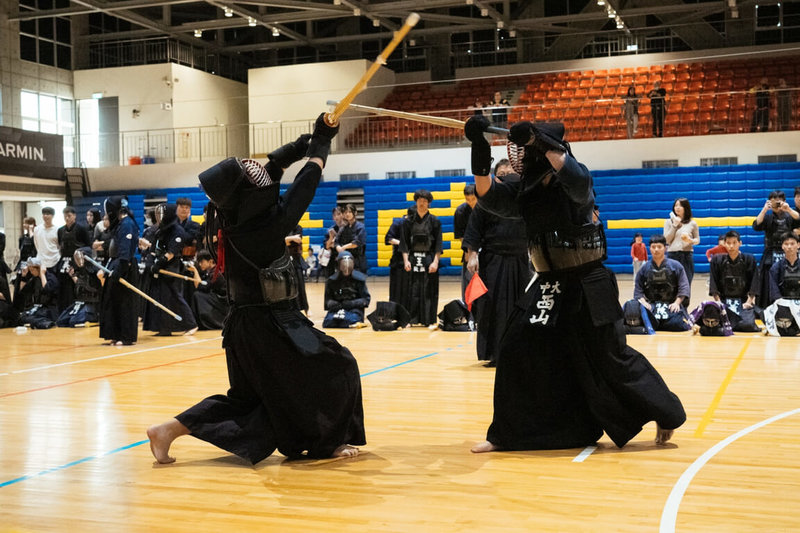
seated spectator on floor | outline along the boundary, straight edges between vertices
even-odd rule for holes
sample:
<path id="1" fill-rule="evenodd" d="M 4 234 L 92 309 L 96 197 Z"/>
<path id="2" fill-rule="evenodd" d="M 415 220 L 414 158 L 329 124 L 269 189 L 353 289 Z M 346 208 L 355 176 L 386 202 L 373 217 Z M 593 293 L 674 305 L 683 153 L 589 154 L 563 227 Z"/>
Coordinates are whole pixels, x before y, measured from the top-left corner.
<path id="1" fill-rule="evenodd" d="M 71 305 L 62 311 L 56 322 L 57 327 L 81 327 L 88 323 L 99 322 L 98 311 L 102 284 L 97 275 L 98 268 L 84 259 L 84 255 L 92 258 L 92 247 L 84 246 L 74 252 L 71 266 L 68 273 L 75 287 L 75 300 Z"/>
<path id="2" fill-rule="evenodd" d="M 364 323 L 364 313 L 370 302 L 370 295 L 366 286 L 366 275 L 355 269 L 355 263 L 351 253 L 343 250 L 337 257 L 338 269 L 326 282 L 324 295 L 326 315 L 323 321 L 323 328 L 336 328 L 359 327 Z"/>
<path id="3" fill-rule="evenodd" d="M 709 294 L 716 301 L 725 305 L 733 331 L 748 332 L 756 332 L 761 330 L 755 323 L 755 302 L 758 289 L 756 258 L 751 254 L 740 252 L 741 242 L 740 234 L 732 229 L 723 236 L 726 253 L 713 255 L 711 259 L 709 281 Z"/>
<path id="4" fill-rule="evenodd" d="M 227 288 L 222 272 L 215 275 L 216 263 L 208 250 L 202 249 L 197 252 L 196 266 L 190 263 L 185 266 L 192 276 L 195 289 L 190 304 L 196 322 L 199 329 L 204 330 L 222 329 L 224 320 L 228 313 L 229 309 L 227 298 Z"/>
<path id="5" fill-rule="evenodd" d="M 641 267 L 635 279 L 634 297 L 647 311 L 650 322 L 655 330 L 672 331 L 685 331 L 691 329 L 691 323 L 683 302 L 689 299 L 691 292 L 684 268 L 678 261 L 665 257 L 666 241 L 664 235 L 653 235 L 650 239 L 651 260 Z"/>
<path id="6" fill-rule="evenodd" d="M 19 324 L 24 325 L 28 324 L 35 329 L 47 329 L 53 327 L 58 316 L 58 300 L 59 288 L 57 276 L 52 270 L 46 268 L 39 257 L 30 257 L 26 266 L 21 272 L 20 293 L 15 298 L 21 298 L 23 311 L 19 320 Z"/>

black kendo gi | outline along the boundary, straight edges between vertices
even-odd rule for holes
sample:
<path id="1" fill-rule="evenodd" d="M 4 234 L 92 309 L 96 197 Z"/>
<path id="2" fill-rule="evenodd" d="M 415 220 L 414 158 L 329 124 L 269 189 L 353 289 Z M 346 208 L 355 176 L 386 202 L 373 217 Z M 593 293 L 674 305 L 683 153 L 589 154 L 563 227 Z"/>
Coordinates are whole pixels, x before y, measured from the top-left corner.
<path id="1" fill-rule="evenodd" d="M 227 290 L 224 275 L 220 273 L 215 276 L 213 271 L 200 271 L 199 275 L 202 281 L 206 281 L 206 285 L 199 285 L 192 296 L 191 308 L 199 329 L 203 330 L 222 329 L 225 318 L 230 310 L 227 299 Z"/>
<path id="2" fill-rule="evenodd" d="M 606 432 L 617 446 L 623 446 L 653 419 L 664 429 L 674 429 L 686 421 L 683 406 L 644 356 L 626 344 L 615 276 L 602 265 L 606 247 L 602 226 L 591 221 L 594 202 L 591 176 L 585 166 L 577 162 L 562 139 L 563 124 L 533 124 L 526 122 L 513 125 L 508 139 L 525 149 L 521 183 L 495 183 L 479 200 L 479 205 L 500 216 L 523 216 L 530 253 L 538 278 L 518 301 L 501 342 L 494 387 L 494 416 L 486 438 L 500 450 L 577 448 L 592 444 Z M 469 118 L 464 131 L 473 144 L 472 166 L 475 176 L 489 176 L 490 146 L 483 136 L 489 120 L 477 116 Z M 563 168 L 556 173 L 544 154 L 550 149 L 567 152 Z M 549 183 L 542 182 L 549 175 Z"/>
<path id="3" fill-rule="evenodd" d="M 754 231 L 764 231 L 764 248 L 758 268 L 757 277 L 756 304 L 763 309 L 770 305 L 770 277 L 769 273 L 772 265 L 778 262 L 784 255 L 782 248 L 782 236 L 791 231 L 793 220 L 790 214 L 784 212 L 776 213 L 770 209 L 765 215 L 760 225 L 755 219 L 752 225 Z"/>
<path id="4" fill-rule="evenodd" d="M 156 234 L 156 240 L 153 246 L 154 258 L 151 268 L 152 277 L 148 293 L 149 296 L 182 318 L 180 321 L 150 302 L 146 306 L 143 322 L 143 330 L 154 331 L 161 335 L 168 335 L 172 332 L 191 330 L 197 326 L 193 315 L 184 295 L 184 286 L 187 281 L 164 274 L 159 274 L 160 269 L 180 274 L 182 268 L 181 253 L 186 241 L 186 234 L 178 222 L 175 204 L 162 204 L 155 209 L 161 210 L 159 229 Z M 166 258 L 167 253 L 174 256 L 170 259 Z"/>
<path id="5" fill-rule="evenodd" d="M 748 294 L 756 294 L 758 284 L 756 276 L 757 267 L 755 257 L 751 254 L 740 252 L 735 261 L 731 260 L 728 254 L 716 254 L 712 256 L 710 264 L 709 295 L 714 297 L 719 296 L 721 302 L 725 304 L 728 318 L 730 320 L 733 331 L 748 332 L 756 332 L 761 330 L 755 323 L 755 313 L 754 308 L 746 309 L 742 306 L 748 300 Z"/>
<path id="6" fill-rule="evenodd" d="M 11 291 L 6 276 L 0 276 L 0 298 L 0 328 L 11 327 L 15 326 L 17 323 L 18 311 L 14 308 L 11 296 Z"/>
<path id="7" fill-rule="evenodd" d="M 355 248 L 345 250 L 351 253 L 355 262 L 355 268 L 363 273 L 367 274 L 366 242 L 367 236 L 364 224 L 358 221 L 354 221 L 352 225 L 346 222 L 340 227 L 335 239 L 335 245 L 340 246 L 351 244 L 357 244 Z"/>
<path id="8" fill-rule="evenodd" d="M 58 305 L 59 284 L 57 274 L 52 270 L 46 269 L 45 274 L 46 282 L 43 286 L 40 276 L 34 277 L 30 271 L 22 278 L 20 284 L 25 283 L 15 295 L 15 303 L 20 301 L 23 311 L 19 317 L 19 325 L 29 324 L 33 329 L 48 329 L 55 326 L 55 322 L 58 316 Z M 41 265 L 41 261 L 37 258 L 30 261 L 36 260 Z"/>
<path id="9" fill-rule="evenodd" d="M 462 255 L 461 284 L 461 300 L 465 301 L 465 291 L 468 284 L 471 279 L 472 275 L 467 269 L 467 263 L 466 250 L 463 246 L 463 241 L 473 208 L 466 201 L 457 207 L 454 213 L 453 217 L 454 239 L 458 239 L 462 240 L 462 247 L 465 251 Z"/>
<path id="10" fill-rule="evenodd" d="M 352 256 L 347 250 L 338 255 L 339 268 L 326 282 L 324 295 L 326 315 L 323 321 L 323 328 L 345 328 L 364 321 L 364 311 L 369 305 L 371 297 L 366 286 L 367 275 L 351 267 L 343 268 L 342 264 L 345 260 L 354 263 Z"/>
<path id="11" fill-rule="evenodd" d="M 792 265 L 785 257 L 783 257 L 771 267 L 769 275 L 769 296 L 770 304 L 781 298 L 790 299 L 800 299 L 800 260 L 796 260 Z"/>
<path id="12" fill-rule="evenodd" d="M 441 223 L 436 216 L 429 211 L 422 218 L 416 212 L 405 219 L 402 227 L 400 251 L 408 254 L 408 259 L 411 265 L 411 271 L 407 273 L 408 279 L 407 290 L 400 303 L 408 310 L 411 318 L 411 324 L 421 324 L 426 326 L 437 323 L 439 284 L 439 270 L 433 273 L 429 273 L 428 269 L 438 254 L 442 254 L 442 238 Z"/>
<path id="13" fill-rule="evenodd" d="M 12 272 L 10 268 L 6 262 L 4 257 L 6 245 L 6 235 L 0 231 L 0 276 L 6 276 Z"/>
<path id="14" fill-rule="evenodd" d="M 298 304 L 300 309 L 307 312 L 309 310 L 309 306 L 305 283 L 305 271 L 308 266 L 303 257 L 303 247 L 302 243 L 291 242 L 287 244 L 287 250 L 292 261 L 295 271 L 297 281 L 298 295 L 297 294 Z M 302 227 L 298 223 L 287 236 L 299 236 L 302 240 L 303 232 Z"/>
<path id="15" fill-rule="evenodd" d="M 524 221 L 520 218 L 502 218 L 488 212 L 477 205 L 471 216 L 462 243 L 462 249 L 479 251 L 479 275 L 489 291 L 474 302 L 472 312 L 478 323 L 477 346 L 477 359 L 495 364 L 500 353 L 500 343 L 503 331 L 514 309 L 516 301 L 523 294 L 532 274 L 528 257 L 527 242 Z"/>
<path id="16" fill-rule="evenodd" d="M 98 322 L 98 311 L 102 284 L 97 275 L 98 268 L 83 259 L 83 256 L 92 257 L 92 247 L 86 246 L 78 249 L 73 255 L 73 275 L 76 279 L 74 285 L 75 302 L 61 312 L 55 324 L 59 327 L 75 327 L 90 322 Z"/>
<path id="17" fill-rule="evenodd" d="M 634 286 L 633 298 L 637 303 L 643 296 L 651 305 L 651 309 L 645 309 L 654 330 L 673 331 L 686 331 L 691 329 L 691 321 L 687 311 L 683 304 L 690 298 L 691 289 L 683 266 L 679 261 L 665 257 L 661 264 L 657 265 L 652 259 L 643 265 L 637 274 Z M 682 304 L 677 312 L 668 308 L 679 296 L 683 296 Z"/>
<path id="18" fill-rule="evenodd" d="M 91 246 L 91 238 L 87 228 L 75 221 L 71 227 L 64 226 L 60 227 L 57 231 L 58 242 L 61 258 L 57 268 L 57 272 L 60 287 L 59 292 L 59 300 L 58 304 L 60 312 L 72 305 L 75 300 L 75 285 L 69 273 L 69 269 L 74 267 L 73 255 L 78 248 Z"/>
<path id="19" fill-rule="evenodd" d="M 120 283 L 120 279 L 124 279 L 135 287 L 139 278 L 139 271 L 135 256 L 139 235 L 138 226 L 131 215 L 120 218 L 121 211 L 124 207 L 127 213 L 127 197 L 113 196 L 106 199 L 104 208 L 110 223 L 108 232 L 111 236 L 108 242 L 106 267 L 113 273 L 106 276 L 101 294 L 100 309 L 100 338 L 112 341 L 119 341 L 126 345 L 136 343 L 138 336 L 138 310 L 137 303 L 139 296 L 127 287 Z"/>
<path id="20" fill-rule="evenodd" d="M 389 264 L 389 301 L 397 303 L 401 303 L 403 296 L 407 290 L 407 274 L 404 269 L 404 263 L 400 245 L 391 243 L 392 239 L 402 240 L 402 230 L 404 218 L 397 218 L 393 220 L 391 225 L 385 236 L 385 245 L 392 245 L 392 253 Z"/>
<path id="21" fill-rule="evenodd" d="M 282 171 L 304 155 L 306 135 L 272 153 L 266 168 L 271 180 L 263 182 L 245 178 L 242 162 L 231 158 L 200 174 L 201 185 L 210 198 L 208 224 L 211 231 L 221 221 L 223 234 L 224 266 L 232 307 L 223 332 L 230 386 L 228 394 L 211 396 L 176 417 L 193 435 L 254 463 L 268 457 L 276 448 L 284 455 L 295 457 L 306 451 L 311 458 L 329 457 L 342 444 L 365 444 L 359 371 L 355 358 L 333 338 L 313 328 L 313 324 L 301 314 L 293 297 L 294 271 L 285 252 L 285 236 L 298 222 L 312 200 L 321 178 L 321 168 L 313 162 L 306 163 L 284 195 L 279 197 L 279 183 Z M 319 116 L 308 150 L 307 156 L 326 158 L 335 130 L 329 128 Z M 251 183 L 264 183 L 260 188 Z"/>

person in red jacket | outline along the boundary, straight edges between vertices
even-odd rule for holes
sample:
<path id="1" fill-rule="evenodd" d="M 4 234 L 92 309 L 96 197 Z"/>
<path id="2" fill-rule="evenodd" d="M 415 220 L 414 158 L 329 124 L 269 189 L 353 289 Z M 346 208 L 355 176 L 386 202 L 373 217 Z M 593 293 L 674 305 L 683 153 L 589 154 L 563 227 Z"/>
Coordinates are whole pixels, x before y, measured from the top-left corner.
<path id="1" fill-rule="evenodd" d="M 643 242 L 643 238 L 642 233 L 638 232 L 634 234 L 634 239 L 631 245 L 631 255 L 633 262 L 633 272 L 634 280 L 640 268 L 648 261 L 647 247 Z"/>

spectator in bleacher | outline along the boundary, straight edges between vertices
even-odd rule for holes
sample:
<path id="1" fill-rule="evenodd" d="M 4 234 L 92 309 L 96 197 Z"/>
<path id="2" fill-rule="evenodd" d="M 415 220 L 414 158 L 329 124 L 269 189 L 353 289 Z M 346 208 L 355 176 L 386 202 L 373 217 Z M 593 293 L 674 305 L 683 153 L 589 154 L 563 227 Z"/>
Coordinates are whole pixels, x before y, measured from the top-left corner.
<path id="1" fill-rule="evenodd" d="M 709 284 L 709 295 L 713 297 L 715 301 L 723 303 L 727 310 L 728 318 L 734 331 L 751 332 L 756 332 L 760 330 L 756 325 L 754 308 L 758 284 L 756 274 L 757 267 L 755 257 L 751 254 L 740 252 L 741 242 L 740 234 L 732 229 L 722 236 L 726 253 L 716 254 L 711 257 Z"/>
<path id="2" fill-rule="evenodd" d="M 726 234 L 721 234 L 718 238 L 718 244 L 713 247 L 708 249 L 705 253 L 706 257 L 709 262 L 711 261 L 714 255 L 722 254 L 727 253 L 728 249 L 725 244 Z"/>
<path id="3" fill-rule="evenodd" d="M 626 122 L 627 130 L 627 136 L 629 139 L 634 137 L 638 133 L 639 113 L 638 109 L 639 103 L 639 98 L 636 93 L 635 86 L 629 86 L 622 108 L 623 112 L 623 116 Z"/>
<path id="4" fill-rule="evenodd" d="M 666 239 L 661 235 L 653 235 L 650 239 L 650 250 L 652 259 L 641 268 L 635 279 L 633 298 L 639 302 L 647 311 L 650 322 L 655 330 L 674 331 L 686 331 L 691 329 L 691 324 L 685 307 L 690 298 L 691 292 L 690 285 L 683 267 L 678 261 L 665 257 L 666 245 Z"/>
<path id="5" fill-rule="evenodd" d="M 759 284 L 757 293 L 758 297 L 757 302 L 759 307 L 764 308 L 769 307 L 769 272 L 771 267 L 783 257 L 782 243 L 784 234 L 789 233 L 796 221 L 800 221 L 800 214 L 789 206 L 785 201 L 785 194 L 779 190 L 775 190 L 770 193 L 768 198 L 752 225 L 753 229 L 764 233 L 764 248 L 759 266 L 758 277 Z"/>
<path id="6" fill-rule="evenodd" d="M 791 117 L 793 109 L 792 101 L 795 94 L 793 90 L 788 87 L 785 79 L 781 78 L 775 91 L 776 93 L 776 98 L 778 121 L 778 131 L 788 131 L 791 127 Z"/>
<path id="7" fill-rule="evenodd" d="M 60 258 L 56 272 L 59 282 L 59 288 L 58 307 L 59 313 L 73 304 L 75 297 L 75 284 L 69 272 L 72 265 L 74 252 L 79 248 L 91 246 L 91 237 L 86 227 L 77 223 L 77 217 L 76 210 L 70 206 L 66 206 L 62 212 L 66 223 L 57 230 L 57 235 Z"/>
<path id="8" fill-rule="evenodd" d="M 463 191 L 465 202 L 459 205 L 456 209 L 453 216 L 454 236 L 455 239 L 463 239 L 466 228 L 471 214 L 477 203 L 477 198 L 475 194 L 475 184 L 466 184 Z M 465 289 L 472 275 L 467 269 L 466 253 L 462 253 L 461 290 L 461 299 L 464 300 L 464 295 Z M 511 168 L 506 158 L 497 163 L 496 169 L 504 162 Z"/>
<path id="9" fill-rule="evenodd" d="M 437 312 L 439 288 L 439 260 L 442 253 L 442 237 L 441 222 L 428 210 L 433 197 L 428 190 L 420 189 L 414 192 L 416 212 L 404 221 L 400 249 L 403 256 L 405 272 L 409 273 L 408 288 L 400 303 L 408 310 L 411 318 L 410 323 L 427 326 L 437 324 Z"/>
<path id="10" fill-rule="evenodd" d="M 631 244 L 631 254 L 633 266 L 633 276 L 635 281 L 636 276 L 641 268 L 648 260 L 647 248 L 643 241 L 643 236 L 641 232 L 635 233 L 634 238 Z"/>
<path id="11" fill-rule="evenodd" d="M 474 115 L 485 115 L 485 112 L 483 103 L 478 99 L 476 99 L 473 105 L 469 106 L 468 110 L 472 111 Z"/>
<path id="12" fill-rule="evenodd" d="M 335 241 L 337 254 L 346 250 L 351 253 L 355 262 L 355 268 L 366 275 L 367 272 L 367 264 L 366 251 L 367 235 L 365 227 L 363 223 L 357 220 L 357 209 L 355 205 L 351 204 L 347 204 L 342 211 L 343 222 L 336 237 Z"/>
<path id="13" fill-rule="evenodd" d="M 287 248 L 287 252 L 291 259 L 297 279 L 297 302 L 300 310 L 304 312 L 306 316 L 310 316 L 308 300 L 305 285 L 304 271 L 308 268 L 303 256 L 303 248 L 302 241 L 303 231 L 302 226 L 298 224 L 285 238 L 285 243 Z"/>
<path id="14" fill-rule="evenodd" d="M 399 246 L 402 238 L 402 230 L 404 221 L 409 217 L 413 216 L 415 212 L 415 207 L 409 207 L 406 214 L 400 218 L 395 218 L 385 236 L 385 245 L 392 245 L 392 253 L 389 264 L 390 271 L 389 276 L 390 287 L 389 288 L 389 301 L 400 304 L 407 289 L 408 274 L 405 270 L 403 256 Z"/>
<path id="15" fill-rule="evenodd" d="M 768 131 L 769 127 L 770 94 L 771 90 L 768 84 L 768 80 L 765 76 L 756 86 L 750 89 L 750 92 L 755 94 L 755 107 L 751 123 L 751 132 L 763 131 Z"/>
<path id="16" fill-rule="evenodd" d="M 700 244 L 699 227 L 693 219 L 690 204 L 687 198 L 677 198 L 674 203 L 672 210 L 664 225 L 664 235 L 668 245 L 667 256 L 671 259 L 678 261 L 684 268 L 689 284 L 691 284 L 694 275 L 693 246 Z"/>
<path id="17" fill-rule="evenodd" d="M 661 87 L 661 81 L 656 81 L 652 90 L 646 95 L 650 99 L 652 122 L 652 131 L 654 137 L 663 137 L 663 127 L 667 108 L 666 99 L 666 90 Z"/>
<path id="18" fill-rule="evenodd" d="M 496 127 L 507 128 L 507 111 L 510 104 L 508 100 L 502 96 L 501 92 L 497 91 L 494 95 L 493 101 L 488 105 L 492 108 L 491 113 L 492 122 Z"/>
<path id="19" fill-rule="evenodd" d="M 176 210 L 178 219 L 178 223 L 184 230 L 186 240 L 181 253 L 182 258 L 186 260 L 194 260 L 198 244 L 202 239 L 202 235 L 200 232 L 200 224 L 191 219 L 191 212 L 192 202 L 190 198 L 182 197 L 176 200 Z"/>
<path id="20" fill-rule="evenodd" d="M 323 249 L 329 253 L 322 255 L 320 263 L 323 268 L 323 275 L 327 278 L 335 272 L 336 266 L 336 258 L 337 254 L 335 242 L 340 227 L 343 223 L 341 207 L 335 206 L 331 211 L 333 223 L 327 230 L 323 245 Z"/>

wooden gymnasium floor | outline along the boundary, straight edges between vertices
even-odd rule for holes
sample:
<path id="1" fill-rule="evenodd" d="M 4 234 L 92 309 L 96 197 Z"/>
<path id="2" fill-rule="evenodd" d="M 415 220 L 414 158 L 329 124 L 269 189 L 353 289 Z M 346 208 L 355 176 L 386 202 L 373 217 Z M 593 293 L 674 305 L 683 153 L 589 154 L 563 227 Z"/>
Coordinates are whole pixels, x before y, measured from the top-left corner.
<path id="1" fill-rule="evenodd" d="M 26 332 L 0 330 L 0 531 L 280 531 L 480 532 L 581 531 L 800 531 L 800 340 L 743 333 L 730 338 L 699 338 L 687 333 L 629 337 L 629 342 L 647 356 L 684 403 L 689 418 L 668 446 L 654 446 L 652 424 L 621 451 L 604 436 L 596 448 L 472 455 L 469 446 L 483 438 L 492 413 L 493 370 L 481 367 L 474 354 L 475 333 L 449 333 L 418 328 L 392 333 L 374 333 L 370 328 L 332 332 L 355 353 L 361 368 L 368 443 L 357 458 L 319 461 L 288 461 L 276 454 L 254 467 L 193 437 L 181 437 L 172 447 L 178 463 L 155 467 L 144 434 L 147 425 L 163 421 L 207 395 L 226 391 L 226 370 L 218 332 L 199 332 L 194 338 L 141 336 L 138 346 L 101 347 L 96 328 Z M 322 284 L 309 284 L 314 321 L 321 322 Z M 388 297 L 385 278 L 370 281 L 374 301 Z M 458 284 L 443 280 L 441 303 L 458 296 Z M 704 294 L 706 277 L 698 275 L 693 293 Z M 622 294 L 631 294 L 630 276 L 620 276 Z"/>

